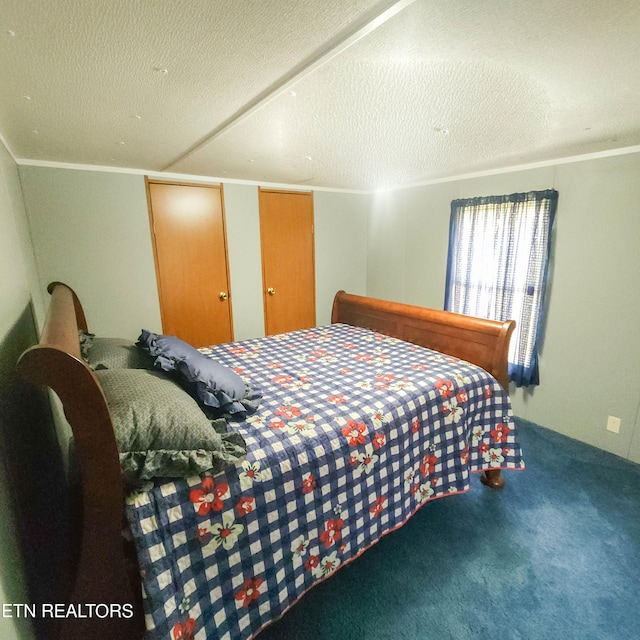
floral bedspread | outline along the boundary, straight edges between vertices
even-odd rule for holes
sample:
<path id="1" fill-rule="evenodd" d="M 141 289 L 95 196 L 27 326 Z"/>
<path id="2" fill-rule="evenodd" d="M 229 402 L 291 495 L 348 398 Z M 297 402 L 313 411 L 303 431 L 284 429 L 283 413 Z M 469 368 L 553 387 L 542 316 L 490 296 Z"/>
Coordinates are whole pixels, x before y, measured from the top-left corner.
<path id="1" fill-rule="evenodd" d="M 143 581 L 148 640 L 232 640 L 254 637 L 260 629 L 286 611 L 303 593 L 405 521 L 428 500 L 469 490 L 470 473 L 492 468 L 524 468 L 508 398 L 492 376 L 472 364 L 367 330 L 340 324 L 218 346 L 202 350 L 260 387 L 264 395 L 258 412 L 244 421 L 228 423 L 248 442 L 247 459 L 219 475 L 155 482 L 128 499 L 127 514 L 137 547 Z"/>

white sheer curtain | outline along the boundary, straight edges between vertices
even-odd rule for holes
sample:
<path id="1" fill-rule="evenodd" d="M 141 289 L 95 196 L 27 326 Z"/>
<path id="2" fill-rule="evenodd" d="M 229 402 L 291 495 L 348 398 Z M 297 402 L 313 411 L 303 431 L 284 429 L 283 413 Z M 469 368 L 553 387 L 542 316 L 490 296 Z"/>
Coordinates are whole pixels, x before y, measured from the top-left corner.
<path id="1" fill-rule="evenodd" d="M 553 190 L 542 191 L 453 201 L 451 207 L 450 237 L 445 300 L 445 309 L 459 313 L 503 321 L 509 319 L 516 319 L 516 328 L 510 344 L 509 363 L 510 378 L 519 386 L 539 384 L 537 349 L 538 338 L 545 295 L 552 226 L 559 194 Z"/>

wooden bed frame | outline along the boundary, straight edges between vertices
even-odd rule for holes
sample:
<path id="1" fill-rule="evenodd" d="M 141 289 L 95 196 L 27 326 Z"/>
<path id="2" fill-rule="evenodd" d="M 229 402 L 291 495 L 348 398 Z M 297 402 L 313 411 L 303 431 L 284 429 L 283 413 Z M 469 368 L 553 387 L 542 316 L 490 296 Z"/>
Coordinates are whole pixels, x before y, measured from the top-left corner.
<path id="1" fill-rule="evenodd" d="M 74 559 L 69 593 L 59 594 L 60 602 L 74 605 L 80 613 L 86 613 L 87 605 L 110 604 L 125 605 L 124 614 L 105 617 L 66 616 L 61 619 L 58 637 L 68 640 L 83 640 L 90 638 L 117 640 L 136 640 L 144 635 L 144 626 L 138 569 L 134 550 L 123 543 L 123 485 L 116 442 L 105 398 L 94 374 L 81 358 L 78 335 L 78 329 L 88 330 L 84 312 L 76 293 L 64 283 L 54 282 L 48 286 L 51 301 L 39 344 L 25 351 L 18 362 L 18 370 L 28 381 L 51 388 L 61 400 L 66 417 L 72 429 L 80 480 L 78 512 L 74 520 L 75 534 L 79 542 L 78 556 Z M 349 294 L 339 291 L 334 298 L 331 321 L 365 327 L 472 362 L 490 372 L 504 388 L 508 389 L 507 356 L 510 337 L 515 325 L 514 321 L 498 322 Z M 491 470 L 482 475 L 482 482 L 496 489 L 505 483 L 499 470 Z M 126 618 L 132 604 L 135 614 Z"/>

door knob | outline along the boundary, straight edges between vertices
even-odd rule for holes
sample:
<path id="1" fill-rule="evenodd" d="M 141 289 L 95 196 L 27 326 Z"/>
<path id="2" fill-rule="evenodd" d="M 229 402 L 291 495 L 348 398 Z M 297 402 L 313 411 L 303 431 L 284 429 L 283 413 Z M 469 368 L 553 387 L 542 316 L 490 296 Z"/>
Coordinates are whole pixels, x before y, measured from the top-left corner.
<path id="1" fill-rule="evenodd" d="M 226 292 L 222 291 L 219 294 L 219 299 L 221 300 L 225 300 L 228 298 L 228 294 Z"/>
<path id="2" fill-rule="evenodd" d="M 275 295 L 275 289 L 273 287 L 269 287 L 267 290 L 267 293 L 270 295 Z"/>

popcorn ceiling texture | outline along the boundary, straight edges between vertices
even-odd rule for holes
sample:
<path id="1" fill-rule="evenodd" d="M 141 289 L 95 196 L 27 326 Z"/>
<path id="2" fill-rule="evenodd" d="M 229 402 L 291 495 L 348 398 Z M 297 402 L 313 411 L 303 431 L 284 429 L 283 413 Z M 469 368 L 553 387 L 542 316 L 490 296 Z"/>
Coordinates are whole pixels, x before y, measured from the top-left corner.
<path id="1" fill-rule="evenodd" d="M 394 2 L 324 0 L 252 2 L 194 0 L 104 0 L 90 3 L 79 0 L 4 0 L 0 24 L 0 131 L 16 159 L 114 166 L 235 179 L 364 190 L 404 185 L 441 177 L 640 145 L 640 4 L 635 0 L 503 1 L 489 3 L 422 0 Z M 340 45 L 363 26 L 367 29 L 350 47 Z M 371 20 L 393 6 L 400 11 L 378 23 Z"/>

